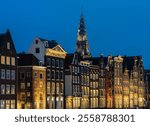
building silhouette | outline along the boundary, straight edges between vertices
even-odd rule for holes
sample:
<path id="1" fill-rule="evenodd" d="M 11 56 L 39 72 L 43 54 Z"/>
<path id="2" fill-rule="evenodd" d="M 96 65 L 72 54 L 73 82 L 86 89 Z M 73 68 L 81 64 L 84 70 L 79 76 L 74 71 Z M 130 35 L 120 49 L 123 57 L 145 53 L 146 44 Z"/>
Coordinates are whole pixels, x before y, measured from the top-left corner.
<path id="1" fill-rule="evenodd" d="M 9 30 L 6 31 L 8 32 L 1 34 L 0 35 L 0 108 L 3 109 L 13 109 L 17 108 L 17 56 L 15 46 L 14 46 L 12 38 Z"/>
<path id="2" fill-rule="evenodd" d="M 71 109 L 92 109 L 115 108 L 119 109 L 126 108 L 149 108 L 149 71 L 144 71 L 144 66 L 142 56 L 110 56 L 112 55 L 107 56 L 101 55 L 97 57 L 93 57 L 90 51 L 89 47 L 87 34 L 85 22 L 83 14 L 82 14 L 79 21 L 77 38 L 76 43 L 76 48 L 74 53 L 68 54 L 62 47 L 59 43 L 54 40 L 49 40 L 37 37 L 33 41 L 27 53 L 18 54 L 18 59 L 17 57 L 15 48 L 9 31 L 4 34 L 0 34 L 0 68 L 1 72 L 0 77 L 0 108 L 7 108 L 30 109 L 64 109 L 62 108 Z"/>

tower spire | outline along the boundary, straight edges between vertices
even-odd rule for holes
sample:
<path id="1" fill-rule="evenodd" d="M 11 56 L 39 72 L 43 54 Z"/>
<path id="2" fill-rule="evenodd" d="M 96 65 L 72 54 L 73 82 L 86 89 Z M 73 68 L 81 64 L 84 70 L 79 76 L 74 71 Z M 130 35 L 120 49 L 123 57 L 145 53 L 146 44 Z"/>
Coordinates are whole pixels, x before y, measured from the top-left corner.
<path id="1" fill-rule="evenodd" d="M 80 55 L 84 57 L 82 58 L 87 57 L 91 57 L 89 50 L 87 36 L 85 22 L 84 18 L 83 13 L 81 13 L 80 20 L 78 28 L 78 33 L 76 47 L 76 52 L 78 52 L 80 54 L 82 54 Z"/>

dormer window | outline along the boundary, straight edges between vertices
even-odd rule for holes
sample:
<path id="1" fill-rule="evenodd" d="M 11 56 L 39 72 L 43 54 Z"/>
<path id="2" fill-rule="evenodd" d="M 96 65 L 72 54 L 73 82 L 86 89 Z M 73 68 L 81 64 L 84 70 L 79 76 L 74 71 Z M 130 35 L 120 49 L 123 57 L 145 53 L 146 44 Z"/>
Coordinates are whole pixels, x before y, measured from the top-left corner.
<path id="1" fill-rule="evenodd" d="M 10 47 L 10 42 L 7 42 L 7 48 L 9 51 Z"/>

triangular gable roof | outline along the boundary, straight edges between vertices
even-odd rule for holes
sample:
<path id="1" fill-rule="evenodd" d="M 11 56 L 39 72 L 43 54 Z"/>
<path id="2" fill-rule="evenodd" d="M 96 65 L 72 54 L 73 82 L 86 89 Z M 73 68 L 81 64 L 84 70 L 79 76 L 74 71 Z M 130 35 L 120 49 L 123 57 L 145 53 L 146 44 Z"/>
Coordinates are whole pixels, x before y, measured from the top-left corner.
<path id="1" fill-rule="evenodd" d="M 63 48 L 59 45 L 55 46 L 53 49 L 52 47 L 53 50 L 65 53 L 68 53 L 66 52 L 65 52 Z"/>

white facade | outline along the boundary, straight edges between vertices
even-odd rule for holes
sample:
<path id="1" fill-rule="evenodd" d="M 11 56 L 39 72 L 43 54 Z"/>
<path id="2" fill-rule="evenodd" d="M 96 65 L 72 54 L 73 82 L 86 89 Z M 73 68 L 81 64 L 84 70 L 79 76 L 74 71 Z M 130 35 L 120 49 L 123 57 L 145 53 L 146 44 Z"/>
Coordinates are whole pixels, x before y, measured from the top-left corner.
<path id="1" fill-rule="evenodd" d="M 29 49 L 28 52 L 30 54 L 32 54 L 36 56 L 36 58 L 38 58 L 42 64 L 46 63 L 44 62 L 45 58 L 45 49 L 46 51 L 45 47 L 45 43 L 47 43 L 42 41 L 38 38 L 35 38 L 33 42 L 32 43 L 32 44 Z M 39 53 L 38 51 L 39 49 Z"/>

